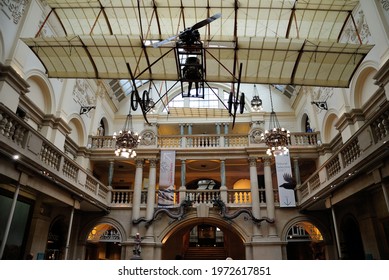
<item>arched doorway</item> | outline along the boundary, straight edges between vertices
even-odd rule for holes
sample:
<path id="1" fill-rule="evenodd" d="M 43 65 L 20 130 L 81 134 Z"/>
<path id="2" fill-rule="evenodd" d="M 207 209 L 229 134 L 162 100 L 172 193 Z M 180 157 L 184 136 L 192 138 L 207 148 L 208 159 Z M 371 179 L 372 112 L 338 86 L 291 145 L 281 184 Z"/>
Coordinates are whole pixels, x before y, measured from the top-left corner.
<path id="1" fill-rule="evenodd" d="M 113 226 L 109 224 L 99 224 L 94 227 L 89 233 L 87 238 L 85 255 L 85 259 L 90 260 L 121 260 L 121 236 L 118 230 Z"/>
<path id="2" fill-rule="evenodd" d="M 202 260 L 208 260 L 225 259 L 230 256 L 234 259 L 245 259 L 245 249 L 242 238 L 239 235 L 230 225 L 225 224 L 225 222 L 209 218 L 200 218 L 191 221 L 172 230 L 163 241 L 162 254 L 162 259 L 179 259 Z"/>
<path id="3" fill-rule="evenodd" d="M 341 249 L 342 259 L 357 260 L 365 259 L 365 255 L 360 231 L 359 226 L 356 220 L 353 216 L 349 215 L 343 218 L 340 226 L 341 240 Z"/>
<path id="4" fill-rule="evenodd" d="M 51 225 L 49 230 L 46 248 L 45 254 L 44 258 L 50 260 L 58 260 L 63 259 L 65 251 L 66 243 L 66 235 L 67 237 L 68 226 L 65 222 L 65 217 L 57 217 Z"/>
<path id="5" fill-rule="evenodd" d="M 321 259 L 325 259 L 325 245 L 323 237 L 321 233 L 317 227 L 310 222 L 306 221 L 302 221 L 296 223 L 289 228 L 287 235 L 287 260 L 306 260 Z"/>

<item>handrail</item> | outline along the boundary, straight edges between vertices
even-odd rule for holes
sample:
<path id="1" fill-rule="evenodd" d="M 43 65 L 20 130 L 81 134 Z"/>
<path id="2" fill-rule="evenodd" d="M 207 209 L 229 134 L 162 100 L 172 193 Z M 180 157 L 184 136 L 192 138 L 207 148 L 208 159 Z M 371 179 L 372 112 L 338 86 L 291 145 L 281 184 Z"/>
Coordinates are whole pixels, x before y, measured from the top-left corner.
<path id="1" fill-rule="evenodd" d="M 189 135 L 158 135 L 157 140 L 157 148 L 167 148 L 182 149 L 193 148 L 197 149 L 212 148 L 234 148 L 239 147 L 244 148 L 250 146 L 249 135 L 247 134 L 231 134 L 227 135 L 221 134 L 193 134 Z M 310 133 L 304 132 L 296 132 L 291 133 L 290 144 L 292 146 L 318 146 L 320 143 L 320 132 L 314 132 Z M 93 150 L 113 150 L 115 146 L 115 141 L 112 136 L 89 136 L 88 147 Z M 140 144 L 138 149 L 143 149 L 142 145 Z M 148 146 L 144 147 L 148 149 Z"/>
<path id="2" fill-rule="evenodd" d="M 355 172 L 360 172 L 361 167 L 373 166 L 377 162 L 381 162 L 381 156 L 384 156 L 383 151 L 387 151 L 387 146 L 386 142 L 389 141 L 389 125 L 388 121 L 389 111 L 389 103 L 387 102 L 379 111 L 375 112 L 374 116 L 369 117 L 360 129 L 347 140 L 342 147 L 338 150 L 325 162 L 303 183 L 297 189 L 297 194 L 300 205 L 308 203 L 311 198 L 317 198 L 318 193 L 324 193 L 327 191 L 334 190 L 339 185 L 351 176 L 355 175 Z"/>
<path id="3" fill-rule="evenodd" d="M 31 169 L 34 167 L 36 171 L 49 178 L 55 181 L 60 181 L 76 192 L 83 193 L 87 194 L 101 203 L 105 205 L 109 194 L 109 188 L 102 183 L 57 147 L 0 102 L 0 143 L 4 143 L 16 152 L 18 152 L 29 165 Z"/>

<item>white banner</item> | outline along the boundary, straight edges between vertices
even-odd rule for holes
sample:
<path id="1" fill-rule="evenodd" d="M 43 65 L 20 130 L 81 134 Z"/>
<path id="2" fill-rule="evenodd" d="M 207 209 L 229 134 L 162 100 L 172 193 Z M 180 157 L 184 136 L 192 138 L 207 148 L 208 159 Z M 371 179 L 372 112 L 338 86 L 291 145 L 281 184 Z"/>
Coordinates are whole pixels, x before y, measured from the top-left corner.
<path id="1" fill-rule="evenodd" d="M 170 150 L 166 151 L 161 151 L 160 162 L 160 174 L 159 183 L 158 202 L 159 207 L 166 207 L 173 206 L 174 202 L 174 190 L 175 168 L 175 151 Z"/>
<path id="2" fill-rule="evenodd" d="M 290 156 L 287 154 L 285 155 L 279 155 L 275 156 L 275 160 L 277 177 L 278 186 L 279 198 L 280 207 L 296 207 L 294 188 L 295 189 L 296 185 L 295 181 L 292 176 Z"/>

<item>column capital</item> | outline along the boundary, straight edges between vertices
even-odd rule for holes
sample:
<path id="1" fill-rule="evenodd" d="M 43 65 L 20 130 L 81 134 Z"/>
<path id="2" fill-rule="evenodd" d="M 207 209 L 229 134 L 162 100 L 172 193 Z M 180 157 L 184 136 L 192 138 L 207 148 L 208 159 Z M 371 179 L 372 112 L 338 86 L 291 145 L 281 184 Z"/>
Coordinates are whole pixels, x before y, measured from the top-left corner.
<path id="1" fill-rule="evenodd" d="M 135 160 L 136 166 L 136 168 L 142 168 L 144 163 L 144 159 L 137 159 Z"/>
<path id="2" fill-rule="evenodd" d="M 248 160 L 250 167 L 254 167 L 252 166 L 256 167 L 257 165 L 257 157 L 249 157 Z"/>
<path id="3" fill-rule="evenodd" d="M 149 159 L 149 161 L 150 167 L 155 168 L 156 168 L 158 160 L 159 159 Z"/>
<path id="4" fill-rule="evenodd" d="M 264 166 L 270 166 L 272 162 L 272 158 L 269 156 L 265 156 L 261 158 L 263 159 L 262 160 L 264 164 Z"/>

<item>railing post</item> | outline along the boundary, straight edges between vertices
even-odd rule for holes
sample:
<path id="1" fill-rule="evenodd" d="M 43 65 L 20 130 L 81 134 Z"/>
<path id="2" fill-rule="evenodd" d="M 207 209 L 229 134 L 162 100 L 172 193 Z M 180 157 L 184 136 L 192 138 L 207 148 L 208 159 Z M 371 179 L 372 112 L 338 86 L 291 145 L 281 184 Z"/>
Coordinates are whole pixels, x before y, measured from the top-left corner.
<path id="1" fill-rule="evenodd" d="M 225 186 L 221 186 L 220 189 L 220 199 L 226 204 L 228 203 L 228 199 L 227 198 L 228 195 L 227 191 L 227 187 Z"/>
<path id="2" fill-rule="evenodd" d="M 224 135 L 220 135 L 219 138 L 219 146 L 221 147 L 225 147 L 225 136 Z"/>

